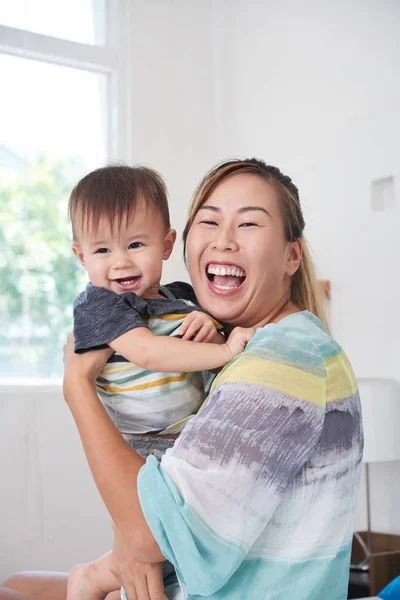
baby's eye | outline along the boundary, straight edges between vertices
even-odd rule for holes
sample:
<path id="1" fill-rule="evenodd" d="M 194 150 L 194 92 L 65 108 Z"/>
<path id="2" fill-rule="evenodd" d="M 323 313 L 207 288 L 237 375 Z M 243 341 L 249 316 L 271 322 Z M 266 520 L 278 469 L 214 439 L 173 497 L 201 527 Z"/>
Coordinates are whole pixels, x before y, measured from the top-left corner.
<path id="1" fill-rule="evenodd" d="M 135 249 L 139 248 L 143 246 L 143 243 L 141 242 L 133 242 L 129 245 L 129 249 Z"/>
<path id="2" fill-rule="evenodd" d="M 96 250 L 95 253 L 102 254 L 104 254 L 110 251 L 106 248 L 100 248 Z"/>

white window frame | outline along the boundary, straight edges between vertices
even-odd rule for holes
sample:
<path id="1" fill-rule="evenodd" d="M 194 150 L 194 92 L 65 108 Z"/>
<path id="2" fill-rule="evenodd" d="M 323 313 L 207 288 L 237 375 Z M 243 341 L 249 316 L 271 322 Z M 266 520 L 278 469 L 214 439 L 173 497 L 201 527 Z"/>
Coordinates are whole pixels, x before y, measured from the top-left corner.
<path id="1" fill-rule="evenodd" d="M 127 96 L 129 89 L 128 83 L 130 74 L 128 69 L 130 65 L 129 56 L 129 25 L 131 14 L 130 0 L 105 0 L 106 36 L 105 45 L 96 45 L 81 43 L 2 25 L 0 25 L 0 53 L 79 69 L 106 75 L 108 79 L 107 142 L 106 146 L 108 157 L 113 160 L 120 160 L 128 162 L 132 160 L 130 137 L 128 133 L 131 120 L 128 113 L 130 104 Z"/>
<path id="2" fill-rule="evenodd" d="M 130 80 L 132 76 L 131 65 L 131 43 L 130 26 L 133 12 L 131 0 L 105 0 L 106 37 L 104 45 L 94 45 L 77 42 L 7 26 L 0 25 L 0 53 L 88 71 L 105 75 L 108 79 L 107 94 L 107 135 L 106 146 L 108 158 L 113 161 L 120 160 L 129 163 L 133 162 L 132 142 L 130 132 L 131 119 L 130 114 Z M 16 387 L 25 387 L 29 398 L 29 389 L 33 386 L 36 394 L 43 390 L 58 390 L 62 382 L 58 379 L 12 379 L 0 379 L 0 398 Z"/>

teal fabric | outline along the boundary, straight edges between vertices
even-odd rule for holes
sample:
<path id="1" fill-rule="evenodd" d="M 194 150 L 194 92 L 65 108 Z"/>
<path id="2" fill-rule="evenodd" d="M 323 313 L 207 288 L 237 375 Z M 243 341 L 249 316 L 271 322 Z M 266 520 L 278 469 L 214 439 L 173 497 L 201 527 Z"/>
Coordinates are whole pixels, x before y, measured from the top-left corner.
<path id="1" fill-rule="evenodd" d="M 382 600 L 400 600 L 400 576 L 395 579 L 389 584 L 380 592 L 378 597 Z"/>

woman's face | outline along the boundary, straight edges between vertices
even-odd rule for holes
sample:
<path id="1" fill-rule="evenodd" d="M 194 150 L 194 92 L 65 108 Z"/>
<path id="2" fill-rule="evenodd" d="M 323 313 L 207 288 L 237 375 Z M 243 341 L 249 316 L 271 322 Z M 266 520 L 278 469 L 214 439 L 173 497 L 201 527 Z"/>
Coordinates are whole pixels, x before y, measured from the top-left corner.
<path id="1" fill-rule="evenodd" d="M 224 180 L 217 186 L 203 206 L 199 210 L 190 229 L 187 240 L 187 259 L 190 276 L 200 305 L 218 319 L 234 326 L 255 326 L 270 315 L 289 294 L 290 277 L 298 268 L 301 253 L 298 242 L 287 243 L 275 188 L 261 177 L 248 173 L 239 173 Z"/>

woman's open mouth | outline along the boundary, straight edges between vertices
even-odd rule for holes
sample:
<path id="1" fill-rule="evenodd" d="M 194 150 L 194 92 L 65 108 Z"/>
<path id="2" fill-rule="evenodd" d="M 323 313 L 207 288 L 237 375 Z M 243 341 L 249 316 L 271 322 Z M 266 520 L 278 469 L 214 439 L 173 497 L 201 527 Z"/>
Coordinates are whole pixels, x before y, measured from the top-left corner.
<path id="1" fill-rule="evenodd" d="M 246 278 L 246 273 L 241 267 L 231 264 L 225 264 L 209 263 L 206 268 L 207 277 L 211 284 L 218 290 L 225 292 L 236 290 L 240 288 Z"/>

